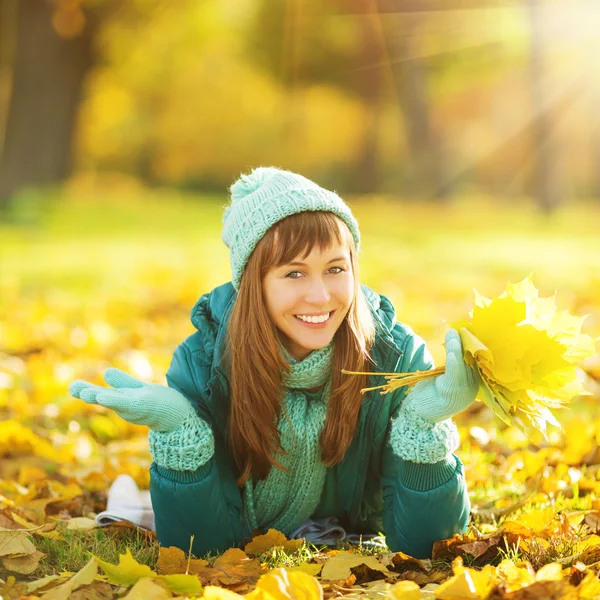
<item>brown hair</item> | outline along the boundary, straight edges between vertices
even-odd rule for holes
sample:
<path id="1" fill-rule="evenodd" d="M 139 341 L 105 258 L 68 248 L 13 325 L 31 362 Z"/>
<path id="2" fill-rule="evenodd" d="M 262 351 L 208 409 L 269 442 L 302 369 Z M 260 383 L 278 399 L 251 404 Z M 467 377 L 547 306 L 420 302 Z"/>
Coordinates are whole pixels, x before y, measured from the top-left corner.
<path id="1" fill-rule="evenodd" d="M 354 299 L 346 317 L 334 335 L 331 392 L 325 424 L 320 436 L 323 463 L 329 467 L 341 462 L 354 434 L 362 401 L 360 389 L 367 386 L 366 376 L 348 376 L 341 373 L 342 368 L 366 372 L 375 333 L 374 320 L 360 286 L 354 241 L 346 224 L 331 212 L 309 211 L 288 216 L 269 229 L 255 248 L 246 265 L 229 323 L 227 355 L 230 385 L 230 408 L 228 426 L 229 445 L 239 474 L 238 484 L 242 485 L 249 477 L 264 479 L 271 467 L 284 468 L 274 456 L 283 453 L 279 436 L 280 400 L 284 393 L 282 372 L 289 373 L 289 364 L 280 353 L 277 329 L 268 314 L 263 295 L 262 284 L 264 277 L 272 267 L 279 267 L 292 261 L 304 251 L 303 258 L 307 257 L 316 245 L 322 252 L 333 244 L 334 238 L 340 244 L 347 243 L 354 277 Z"/>

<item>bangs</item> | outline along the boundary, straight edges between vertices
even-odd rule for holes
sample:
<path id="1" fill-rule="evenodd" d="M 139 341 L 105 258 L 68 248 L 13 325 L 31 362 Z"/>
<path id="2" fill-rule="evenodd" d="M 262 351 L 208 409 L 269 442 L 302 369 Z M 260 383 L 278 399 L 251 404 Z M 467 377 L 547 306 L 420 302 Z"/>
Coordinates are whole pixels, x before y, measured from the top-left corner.
<path id="1" fill-rule="evenodd" d="M 319 211 L 304 211 L 290 216 L 276 223 L 265 235 L 259 244 L 262 257 L 263 273 L 274 267 L 279 267 L 288 263 L 300 256 L 305 259 L 316 246 L 322 253 L 336 242 L 341 245 L 346 244 L 352 257 L 354 253 L 354 242 L 350 230 L 342 220 L 331 212 Z"/>

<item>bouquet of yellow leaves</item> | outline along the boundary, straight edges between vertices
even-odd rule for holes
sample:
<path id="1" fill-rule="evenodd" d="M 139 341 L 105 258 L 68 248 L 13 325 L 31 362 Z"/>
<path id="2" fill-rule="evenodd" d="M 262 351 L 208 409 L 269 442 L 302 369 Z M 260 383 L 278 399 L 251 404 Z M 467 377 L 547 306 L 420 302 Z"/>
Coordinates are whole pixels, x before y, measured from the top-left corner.
<path id="1" fill-rule="evenodd" d="M 553 298 L 540 298 L 534 285 L 529 277 L 516 284 L 509 284 L 501 295 L 491 300 L 481 296 L 476 290 L 475 307 L 470 313 L 471 321 L 455 324 L 461 338 L 465 361 L 481 375 L 478 396 L 505 423 L 515 426 L 528 436 L 535 430 L 546 436 L 547 422 L 562 428 L 550 409 L 563 408 L 577 396 L 587 393 L 578 379 L 576 369 L 580 361 L 595 354 L 594 339 L 580 331 L 585 317 L 576 317 L 565 311 L 558 311 Z M 383 394 L 404 386 L 411 386 L 419 381 L 444 373 L 444 366 L 428 371 L 412 373 L 368 373 L 387 377 L 388 384 L 362 390 L 381 389 Z M 351 371 L 342 371 L 349 374 L 359 374 Z"/>

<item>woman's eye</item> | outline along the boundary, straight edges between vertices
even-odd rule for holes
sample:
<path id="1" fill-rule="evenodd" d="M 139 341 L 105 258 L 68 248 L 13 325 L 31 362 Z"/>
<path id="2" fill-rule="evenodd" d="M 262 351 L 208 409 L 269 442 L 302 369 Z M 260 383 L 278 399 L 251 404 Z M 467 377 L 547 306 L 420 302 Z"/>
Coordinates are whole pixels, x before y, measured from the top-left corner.
<path id="1" fill-rule="evenodd" d="M 301 278 L 299 277 L 303 274 L 299 271 L 294 271 L 286 274 L 286 278 L 296 279 Z M 331 267 L 330 272 L 334 270 L 333 274 L 339 274 L 345 271 L 345 269 L 340 267 Z M 299 276 L 294 276 L 297 275 Z"/>

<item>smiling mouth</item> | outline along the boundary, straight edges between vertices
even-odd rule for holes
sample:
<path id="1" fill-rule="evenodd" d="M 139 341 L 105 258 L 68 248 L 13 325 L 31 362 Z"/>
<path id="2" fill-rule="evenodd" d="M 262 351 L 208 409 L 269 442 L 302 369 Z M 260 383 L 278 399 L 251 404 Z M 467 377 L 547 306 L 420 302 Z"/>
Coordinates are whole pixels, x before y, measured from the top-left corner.
<path id="1" fill-rule="evenodd" d="M 331 312 L 316 316 L 312 316 L 294 315 L 296 319 L 306 324 L 316 324 L 314 325 L 324 324 L 328 322 L 335 311 L 329 311 Z"/>

